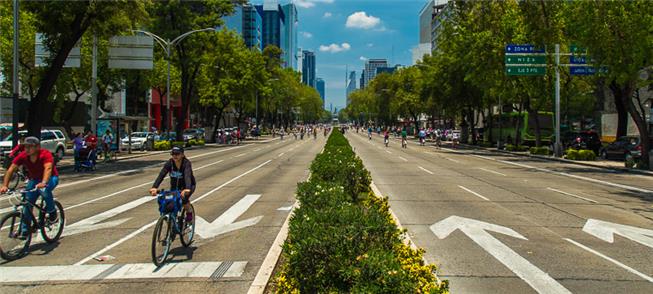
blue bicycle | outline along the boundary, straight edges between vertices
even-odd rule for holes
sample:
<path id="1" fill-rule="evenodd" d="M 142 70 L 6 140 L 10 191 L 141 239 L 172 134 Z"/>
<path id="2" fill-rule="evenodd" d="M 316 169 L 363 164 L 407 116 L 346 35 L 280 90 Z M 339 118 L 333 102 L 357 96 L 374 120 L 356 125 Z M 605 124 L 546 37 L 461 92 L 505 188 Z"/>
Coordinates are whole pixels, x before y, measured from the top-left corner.
<path id="1" fill-rule="evenodd" d="M 152 261 L 158 267 L 164 264 L 168 256 L 171 245 L 178 234 L 181 242 L 184 247 L 189 247 L 193 240 L 195 227 L 195 213 L 192 204 L 188 204 L 193 217 L 191 221 L 187 222 L 185 218 L 187 211 L 183 208 L 180 191 L 169 191 L 159 190 L 157 200 L 159 205 L 160 217 L 157 222 L 154 231 L 152 241 Z"/>

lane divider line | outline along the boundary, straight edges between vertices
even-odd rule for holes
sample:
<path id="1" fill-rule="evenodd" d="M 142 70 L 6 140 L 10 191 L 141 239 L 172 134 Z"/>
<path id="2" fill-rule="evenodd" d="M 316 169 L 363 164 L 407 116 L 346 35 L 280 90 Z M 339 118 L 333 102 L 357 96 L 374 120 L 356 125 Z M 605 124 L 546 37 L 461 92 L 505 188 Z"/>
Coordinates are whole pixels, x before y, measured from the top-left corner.
<path id="1" fill-rule="evenodd" d="M 491 170 L 484 168 L 478 168 L 481 170 L 491 173 L 503 176 L 507 176 L 507 175 L 502 173 Z"/>
<path id="2" fill-rule="evenodd" d="M 432 175 L 434 174 L 434 173 L 420 166 L 418 166 L 418 168 Z"/>
<path id="3" fill-rule="evenodd" d="M 398 157 L 405 162 L 408 162 L 408 160 L 400 156 Z"/>
<path id="4" fill-rule="evenodd" d="M 446 157 L 444 158 L 446 159 L 453 162 L 458 163 L 460 163 L 460 161 L 450 158 Z"/>
<path id="5" fill-rule="evenodd" d="M 548 187 L 547 186 L 547 190 L 553 191 L 561 194 L 573 197 L 584 200 L 590 202 L 599 204 L 598 203 L 598 202 L 594 200 L 590 199 L 580 196 L 566 192 Z"/>
<path id="6" fill-rule="evenodd" d="M 602 258 L 613 263 L 618 266 L 652 283 L 653 283 L 653 277 L 648 276 L 622 263 L 601 253 L 575 241 L 571 239 L 566 238 L 562 238 L 565 240 L 581 248 Z"/>
<path id="7" fill-rule="evenodd" d="M 465 187 L 458 185 L 458 187 L 474 195 L 487 201 L 491 201 L 489 199 L 483 196 L 478 193 L 471 190 Z"/>

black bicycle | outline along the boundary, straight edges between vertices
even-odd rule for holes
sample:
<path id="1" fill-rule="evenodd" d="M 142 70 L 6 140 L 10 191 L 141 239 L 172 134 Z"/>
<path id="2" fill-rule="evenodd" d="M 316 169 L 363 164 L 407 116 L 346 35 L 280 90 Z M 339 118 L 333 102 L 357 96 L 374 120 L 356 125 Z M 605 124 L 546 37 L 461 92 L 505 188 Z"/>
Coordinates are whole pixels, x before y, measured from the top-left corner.
<path id="1" fill-rule="evenodd" d="M 65 218 L 63 207 L 57 200 L 54 200 L 57 216 L 56 220 L 50 221 L 50 214 L 45 209 L 44 199 L 41 194 L 40 205 L 27 200 L 26 194 L 34 192 L 42 193 L 44 191 L 36 188 L 31 190 L 22 190 L 18 192 L 12 189 L 9 193 L 13 195 L 10 199 L 17 199 L 20 194 L 20 201 L 14 205 L 14 210 L 3 217 L 0 223 L 0 256 L 6 260 L 14 260 L 23 256 L 27 253 L 33 234 L 39 231 L 44 240 L 48 243 L 53 243 L 59 240 L 64 228 Z M 38 218 L 36 218 L 32 209 L 26 209 L 31 219 L 28 230 L 24 235 L 21 229 L 23 222 L 27 223 L 26 215 L 23 214 L 23 210 L 27 205 L 34 207 L 38 210 Z"/>
<path id="2" fill-rule="evenodd" d="M 193 204 L 188 204 L 193 217 L 189 223 L 185 219 L 187 211 L 182 206 L 180 191 L 169 191 L 159 190 L 157 199 L 159 205 L 160 217 L 156 224 L 153 234 L 151 250 L 153 264 L 158 267 L 164 264 L 168 256 L 171 245 L 178 234 L 181 242 L 184 247 L 189 247 L 193 240 L 195 227 L 195 214 Z"/>

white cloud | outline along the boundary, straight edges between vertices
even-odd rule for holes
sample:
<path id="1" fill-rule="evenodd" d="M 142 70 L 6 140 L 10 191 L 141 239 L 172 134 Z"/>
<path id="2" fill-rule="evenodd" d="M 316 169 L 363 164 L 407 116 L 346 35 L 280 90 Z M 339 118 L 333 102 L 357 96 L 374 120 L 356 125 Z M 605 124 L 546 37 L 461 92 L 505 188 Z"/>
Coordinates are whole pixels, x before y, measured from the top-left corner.
<path id="1" fill-rule="evenodd" d="M 333 43 L 329 45 L 321 45 L 319 48 L 320 51 L 323 52 L 337 53 L 350 50 L 351 48 L 350 44 L 346 43 L 343 43 L 340 45 Z"/>
<path id="2" fill-rule="evenodd" d="M 359 60 L 363 61 L 367 61 L 368 59 L 368 58 L 364 56 L 360 56 Z"/>
<path id="3" fill-rule="evenodd" d="M 350 28 L 371 29 L 377 27 L 381 22 L 380 18 L 370 15 L 368 16 L 366 12 L 360 11 L 352 14 L 347 17 L 346 27 Z"/>
<path id="4" fill-rule="evenodd" d="M 301 32 L 301 35 L 305 38 L 312 38 L 313 36 L 314 35 L 309 32 Z"/>
<path id="5" fill-rule="evenodd" d="M 323 18 L 328 18 L 332 17 L 332 13 L 330 12 L 325 12 L 323 16 Z"/>
<path id="6" fill-rule="evenodd" d="M 330 4 L 334 2 L 334 0 L 295 0 L 294 4 L 300 7 L 305 8 L 310 8 L 315 6 L 317 2 L 318 3 L 326 3 Z"/>

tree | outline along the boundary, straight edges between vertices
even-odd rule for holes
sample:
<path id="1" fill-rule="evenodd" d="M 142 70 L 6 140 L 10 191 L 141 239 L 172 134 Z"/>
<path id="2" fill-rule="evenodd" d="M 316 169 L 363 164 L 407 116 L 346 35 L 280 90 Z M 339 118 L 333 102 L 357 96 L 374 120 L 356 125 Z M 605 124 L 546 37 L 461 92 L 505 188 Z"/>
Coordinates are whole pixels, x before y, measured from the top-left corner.
<path id="1" fill-rule="evenodd" d="M 244 4 L 243 0 L 230 1 L 226 0 L 205 0 L 203 1 L 155 1 L 150 10 L 151 15 L 157 15 L 150 24 L 149 30 L 165 39 L 171 40 L 189 31 L 220 26 L 223 22 L 222 17 L 233 12 L 233 4 Z M 177 120 L 176 131 L 178 141 L 183 140 L 183 131 L 187 114 L 190 107 L 191 100 L 197 90 L 195 82 L 199 75 L 203 60 L 203 54 L 215 49 L 215 33 L 193 33 L 176 45 L 173 54 L 173 64 L 178 67 L 181 78 L 181 108 L 180 115 Z"/>
<path id="2" fill-rule="evenodd" d="M 38 80 L 38 89 L 30 103 L 27 121 L 27 127 L 29 135 L 38 136 L 42 125 L 41 117 L 48 111 L 46 103 L 63 69 L 63 65 L 71 50 L 87 31 L 91 31 L 101 36 L 112 35 L 129 28 L 134 23 L 147 17 L 145 6 L 148 2 L 140 1 L 115 0 L 117 1 L 44 1 L 24 2 L 22 8 L 33 15 L 35 31 L 42 32 L 44 39 L 44 45 L 52 53 L 42 74 Z"/>
<path id="3" fill-rule="evenodd" d="M 391 105 L 393 112 L 405 117 L 410 117 L 415 125 L 415 133 L 419 128 L 419 117 L 424 109 L 424 104 L 421 99 L 422 95 L 421 72 L 417 67 L 407 67 L 409 68 L 402 69 L 392 76 L 393 81 L 391 91 L 394 97 L 392 100 Z"/>
<path id="4" fill-rule="evenodd" d="M 626 120 L 623 116 L 623 112 L 628 113 L 635 123 L 640 135 L 642 150 L 641 165 L 647 169 L 649 164 L 650 134 L 643 103 L 636 94 L 638 89 L 647 85 L 651 81 L 641 79 L 642 72 L 649 70 L 653 60 L 653 35 L 651 31 L 653 27 L 653 7 L 649 1 L 574 1 L 570 3 L 569 18 L 569 33 L 582 47 L 587 48 L 587 52 L 597 66 L 603 66 L 607 68 L 607 72 L 602 75 L 613 94 L 619 115 L 620 115 L 617 136 L 625 135 L 626 127 Z"/>

